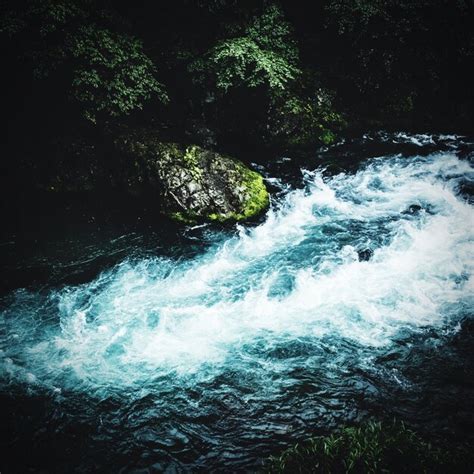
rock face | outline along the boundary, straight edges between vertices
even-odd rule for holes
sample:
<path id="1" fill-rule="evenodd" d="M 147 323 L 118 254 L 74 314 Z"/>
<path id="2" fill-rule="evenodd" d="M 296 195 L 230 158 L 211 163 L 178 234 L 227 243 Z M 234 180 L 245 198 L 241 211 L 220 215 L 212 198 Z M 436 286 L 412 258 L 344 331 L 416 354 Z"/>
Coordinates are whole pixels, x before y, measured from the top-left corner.
<path id="1" fill-rule="evenodd" d="M 118 151 L 127 158 L 126 162 L 133 163 L 131 169 L 137 170 L 128 176 L 127 185 L 130 190 L 146 187 L 158 190 L 162 204 L 162 211 L 174 219 L 183 222 L 194 222 L 202 220 L 221 221 L 238 221 L 247 219 L 260 213 L 268 207 L 269 197 L 261 175 L 249 169 L 242 163 L 232 158 L 193 145 L 187 147 L 172 143 L 162 143 L 150 133 L 135 133 L 120 137 L 115 140 L 115 145 Z"/>

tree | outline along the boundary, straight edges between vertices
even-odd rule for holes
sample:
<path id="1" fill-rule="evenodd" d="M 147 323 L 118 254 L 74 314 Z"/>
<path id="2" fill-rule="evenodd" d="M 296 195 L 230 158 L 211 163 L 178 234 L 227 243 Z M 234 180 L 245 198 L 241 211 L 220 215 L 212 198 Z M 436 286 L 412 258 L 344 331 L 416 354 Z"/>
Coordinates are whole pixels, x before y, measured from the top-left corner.
<path id="1" fill-rule="evenodd" d="M 291 27 L 284 17 L 282 10 L 276 4 L 271 4 L 259 15 L 252 17 L 247 24 L 239 25 L 227 25 L 227 30 L 224 38 L 218 40 L 216 44 L 200 58 L 191 64 L 190 71 L 210 76 L 217 88 L 225 93 L 231 88 L 240 87 L 252 88 L 263 86 L 269 93 L 277 93 L 282 90 L 301 73 L 298 64 L 298 50 L 291 34 Z"/>
<path id="2" fill-rule="evenodd" d="M 150 98 L 155 97 L 164 104 L 169 100 L 164 87 L 156 78 L 156 67 L 144 51 L 142 43 L 136 38 L 121 31 L 120 23 L 111 12 L 96 8 L 94 2 L 86 0 L 57 1 L 49 0 L 27 0 L 6 11 L 1 20 L 0 32 L 11 38 L 23 60 L 30 65 L 35 77 L 45 79 L 55 75 L 67 78 L 66 85 L 68 96 L 78 104 L 82 115 L 92 123 L 100 122 L 126 115 L 135 110 L 141 109 Z"/>

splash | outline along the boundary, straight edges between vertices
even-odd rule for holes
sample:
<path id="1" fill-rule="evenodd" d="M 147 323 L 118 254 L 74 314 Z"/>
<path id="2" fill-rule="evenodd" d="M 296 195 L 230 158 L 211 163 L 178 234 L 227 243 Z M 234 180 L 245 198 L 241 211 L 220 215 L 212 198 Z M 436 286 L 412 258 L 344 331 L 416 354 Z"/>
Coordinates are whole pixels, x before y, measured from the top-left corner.
<path id="1" fill-rule="evenodd" d="M 125 261 L 87 284 L 50 291 L 47 295 L 20 290 L 4 312 L 4 330 L 0 381 L 7 382 L 13 379 L 58 390 L 64 386 L 89 388 L 139 386 L 162 379 L 212 378 L 228 369 L 271 371 L 272 362 L 258 357 L 256 347 L 263 352 L 300 340 L 321 341 L 329 337 L 373 348 L 390 345 L 402 332 L 415 333 L 430 328 L 455 328 L 458 320 L 472 308 L 474 294 L 473 271 L 474 232 L 472 207 L 458 193 L 463 180 L 474 178 L 472 165 L 450 153 L 408 158 L 396 156 L 374 159 L 365 163 L 357 173 L 326 177 L 323 170 L 304 172 L 304 188 L 290 192 L 270 210 L 264 223 L 254 228 L 239 227 L 239 234 L 231 238 L 217 237 L 211 249 L 192 259 L 149 258 L 138 261 Z"/>

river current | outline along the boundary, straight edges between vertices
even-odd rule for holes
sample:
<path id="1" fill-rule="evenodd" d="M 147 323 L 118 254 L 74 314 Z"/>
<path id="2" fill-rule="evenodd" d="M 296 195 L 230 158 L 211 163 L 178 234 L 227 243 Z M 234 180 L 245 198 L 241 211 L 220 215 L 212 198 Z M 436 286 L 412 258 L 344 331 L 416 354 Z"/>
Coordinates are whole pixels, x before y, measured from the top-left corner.
<path id="1" fill-rule="evenodd" d="M 230 227 L 197 226 L 165 231 L 147 227 L 121 231 L 106 229 L 48 237 L 49 244 L 30 248 L 15 235 L 2 243 L 3 272 L 24 274 L 40 266 L 42 275 L 7 288 L 0 301 L 0 393 L 4 423 L 2 472 L 138 472 L 241 471 L 258 469 L 265 457 L 304 438 L 368 419 L 399 418 L 419 431 L 454 441 L 473 441 L 474 243 L 474 158 L 472 140 L 454 135 L 420 135 L 377 133 L 302 158 L 282 157 L 259 167 L 272 191 L 272 208 L 258 222 Z"/>

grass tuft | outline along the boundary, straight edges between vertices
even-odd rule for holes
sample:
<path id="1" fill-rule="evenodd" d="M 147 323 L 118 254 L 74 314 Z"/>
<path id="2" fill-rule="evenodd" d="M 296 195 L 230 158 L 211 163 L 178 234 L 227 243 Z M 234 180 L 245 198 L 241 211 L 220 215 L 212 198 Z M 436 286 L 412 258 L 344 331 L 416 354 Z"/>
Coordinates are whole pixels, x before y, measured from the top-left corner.
<path id="1" fill-rule="evenodd" d="M 383 473 L 473 473 L 474 457 L 471 450 L 466 447 L 458 447 L 451 449 L 444 447 L 435 447 L 423 440 L 414 432 L 400 422 L 395 421 L 391 423 L 369 422 L 359 427 L 348 427 L 328 436 L 313 437 L 286 450 L 278 456 L 270 457 L 264 468 L 264 473 L 362 473 L 366 474 Z"/>

